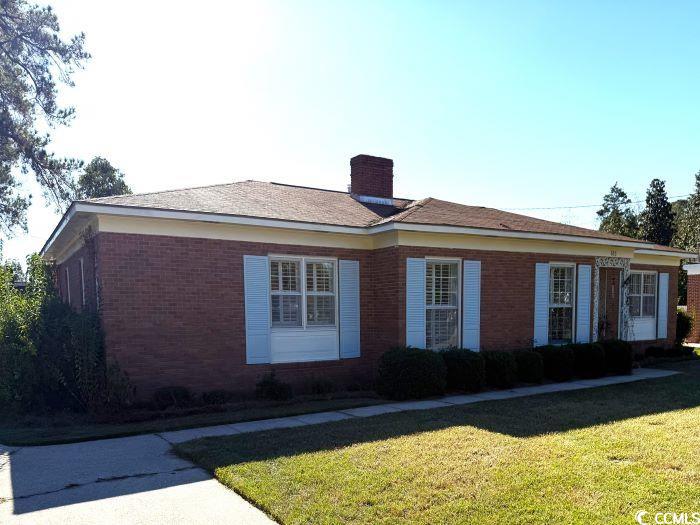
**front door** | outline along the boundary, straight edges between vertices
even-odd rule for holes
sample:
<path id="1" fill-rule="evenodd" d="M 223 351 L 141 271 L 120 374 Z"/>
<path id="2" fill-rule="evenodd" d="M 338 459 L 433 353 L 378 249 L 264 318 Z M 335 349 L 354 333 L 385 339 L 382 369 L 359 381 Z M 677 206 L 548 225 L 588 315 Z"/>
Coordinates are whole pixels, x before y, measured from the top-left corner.
<path id="1" fill-rule="evenodd" d="M 600 340 L 615 339 L 619 337 L 620 286 L 621 268 L 600 268 L 599 309 L 598 331 Z"/>

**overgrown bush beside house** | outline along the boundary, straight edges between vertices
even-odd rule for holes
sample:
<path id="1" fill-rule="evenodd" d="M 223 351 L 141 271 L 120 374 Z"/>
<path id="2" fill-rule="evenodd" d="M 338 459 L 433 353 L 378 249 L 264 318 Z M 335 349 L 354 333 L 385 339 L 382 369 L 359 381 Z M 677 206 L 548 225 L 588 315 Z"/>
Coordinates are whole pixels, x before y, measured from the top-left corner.
<path id="1" fill-rule="evenodd" d="M 540 353 L 530 350 L 518 350 L 513 353 L 516 360 L 517 370 L 517 376 L 519 381 L 527 383 L 541 383 L 544 378 L 544 368 L 543 359 Z"/>
<path id="2" fill-rule="evenodd" d="M 514 385 L 517 380 L 517 365 L 516 360 L 512 352 L 500 351 L 483 352 L 486 366 L 486 380 L 488 385 L 497 388 L 508 388 Z"/>
<path id="3" fill-rule="evenodd" d="M 581 344 L 575 344 L 567 345 L 574 350 L 575 364 L 575 372 L 576 376 L 587 379 L 603 377 L 607 372 L 607 365 L 604 348 L 598 343 L 583 343 Z"/>
<path id="4" fill-rule="evenodd" d="M 622 340 L 614 339 L 612 340 L 605 340 L 598 343 L 603 347 L 605 354 L 605 358 L 607 366 L 607 371 L 615 375 L 627 375 L 632 373 L 634 357 L 633 348 L 630 343 Z"/>
<path id="5" fill-rule="evenodd" d="M 27 283 L 24 292 L 13 287 L 14 272 L 0 267 L 0 406 L 25 411 L 35 411 L 63 409 L 97 412 L 116 410 L 132 402 L 133 392 L 128 380 L 117 365 L 106 362 L 102 333 L 97 315 L 75 312 L 58 298 L 54 284 L 53 268 L 36 255 L 28 259 Z"/>
<path id="6" fill-rule="evenodd" d="M 678 309 L 676 317 L 676 329 L 675 342 L 677 346 L 682 345 L 685 340 L 690 335 L 694 321 L 692 317 L 686 312 L 682 310 Z"/>
<path id="7" fill-rule="evenodd" d="M 480 353 L 465 349 L 452 349 L 441 352 L 441 354 L 445 362 L 447 373 L 446 379 L 448 389 L 466 390 L 472 392 L 479 392 L 484 386 L 486 379 L 485 361 L 483 355 Z"/>
<path id="8" fill-rule="evenodd" d="M 386 352 L 380 357 L 378 370 L 377 391 L 381 396 L 399 400 L 420 398 L 441 395 L 445 393 L 447 370 L 443 357 L 437 352 L 409 347 L 396 347 Z"/>
<path id="9" fill-rule="evenodd" d="M 547 379 L 559 382 L 571 380 L 574 376 L 575 366 L 575 354 L 572 348 L 565 346 L 560 346 L 548 345 L 535 348 L 542 356 L 544 367 L 544 374 Z"/>

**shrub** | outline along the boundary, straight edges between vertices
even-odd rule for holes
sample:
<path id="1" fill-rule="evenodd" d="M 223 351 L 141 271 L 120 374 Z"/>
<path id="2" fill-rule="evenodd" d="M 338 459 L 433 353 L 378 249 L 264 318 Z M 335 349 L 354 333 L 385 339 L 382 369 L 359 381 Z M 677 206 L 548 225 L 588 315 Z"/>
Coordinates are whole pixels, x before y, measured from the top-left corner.
<path id="1" fill-rule="evenodd" d="M 527 383 L 541 383 L 544 377 L 544 368 L 543 359 L 540 353 L 530 350 L 519 350 L 514 353 L 517 369 L 517 376 L 519 381 Z"/>
<path id="2" fill-rule="evenodd" d="M 445 363 L 447 374 L 446 379 L 448 388 L 476 392 L 482 389 L 485 383 L 486 377 L 484 357 L 480 353 L 464 349 L 451 349 L 441 353 Z"/>
<path id="3" fill-rule="evenodd" d="M 333 381 L 323 378 L 313 377 L 306 381 L 304 388 L 304 392 L 313 395 L 326 395 L 334 392 L 337 390 L 336 385 Z"/>
<path id="4" fill-rule="evenodd" d="M 607 367 L 604 349 L 599 343 L 589 343 L 587 344 L 572 344 L 567 346 L 573 349 L 575 358 L 574 370 L 577 376 L 583 378 L 596 378 L 605 376 L 607 371 Z"/>
<path id="5" fill-rule="evenodd" d="M 182 386 L 170 386 L 157 389 L 153 395 L 153 403 L 160 411 L 170 407 L 181 408 L 185 408 L 191 406 L 193 402 L 193 398 L 189 388 Z"/>
<path id="6" fill-rule="evenodd" d="M 486 380 L 488 385 L 497 388 L 507 388 L 512 386 L 517 380 L 517 367 L 516 360 L 512 352 L 500 351 L 483 352 L 486 368 Z"/>
<path id="7" fill-rule="evenodd" d="M 441 354 L 432 351 L 407 347 L 398 347 L 385 352 L 379 360 L 377 391 L 382 396 L 398 400 L 419 398 L 440 395 L 444 394 L 446 386 L 446 366 Z"/>
<path id="8" fill-rule="evenodd" d="M 256 385 L 256 396 L 263 399 L 281 401 L 291 399 L 293 396 L 293 391 L 291 385 L 278 380 L 276 377 L 274 372 L 271 373 L 264 376 Z"/>
<path id="9" fill-rule="evenodd" d="M 645 357 L 652 357 L 659 358 L 666 357 L 668 353 L 664 347 L 658 346 L 649 346 L 645 351 Z"/>
<path id="10" fill-rule="evenodd" d="M 689 314 L 682 310 L 678 309 L 677 311 L 676 324 L 676 330 L 675 341 L 676 345 L 682 345 L 685 340 L 689 336 L 692 329 L 693 324 L 694 320 Z"/>
<path id="11" fill-rule="evenodd" d="M 549 345 L 536 348 L 543 358 L 544 374 L 546 378 L 558 382 L 571 380 L 574 375 L 575 357 L 573 349 L 566 346 L 558 346 Z"/>
<path id="12" fill-rule="evenodd" d="M 236 393 L 228 390 L 218 389 L 219 390 L 214 390 L 203 392 L 201 396 L 202 402 L 206 405 L 221 405 L 226 404 L 231 402 L 238 397 Z"/>
<path id="13" fill-rule="evenodd" d="M 610 340 L 605 340 L 600 343 L 604 349 L 608 372 L 617 375 L 631 374 L 632 370 L 634 354 L 632 346 L 628 342 L 615 339 Z"/>

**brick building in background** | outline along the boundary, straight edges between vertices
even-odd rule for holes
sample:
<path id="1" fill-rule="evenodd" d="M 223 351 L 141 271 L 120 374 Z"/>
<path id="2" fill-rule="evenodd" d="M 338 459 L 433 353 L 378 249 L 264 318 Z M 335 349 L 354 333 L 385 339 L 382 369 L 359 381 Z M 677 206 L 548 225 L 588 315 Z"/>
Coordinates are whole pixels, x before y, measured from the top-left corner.
<path id="1" fill-rule="evenodd" d="M 334 380 L 342 387 L 365 383 L 374 376 L 377 358 L 393 345 L 408 345 L 438 349 L 457 346 L 490 352 L 546 344 L 623 337 L 640 347 L 671 344 L 674 340 L 678 264 L 686 252 L 633 239 L 491 209 L 428 198 L 415 201 L 393 196 L 393 160 L 359 154 L 351 160 L 350 191 L 343 192 L 256 181 L 73 202 L 42 250 L 43 257 L 57 261 L 61 296 L 75 308 L 99 310 L 105 332 L 107 355 L 120 363 L 144 397 L 160 386 L 183 385 L 196 390 L 252 388 L 261 376 L 273 369 L 281 379 L 296 384 L 315 377 Z"/>

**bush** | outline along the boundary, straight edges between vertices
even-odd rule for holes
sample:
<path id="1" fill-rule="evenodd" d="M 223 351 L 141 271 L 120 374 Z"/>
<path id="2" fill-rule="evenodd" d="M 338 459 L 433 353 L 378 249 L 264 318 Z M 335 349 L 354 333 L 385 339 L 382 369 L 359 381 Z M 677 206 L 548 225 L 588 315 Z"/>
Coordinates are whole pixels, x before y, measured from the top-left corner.
<path id="1" fill-rule="evenodd" d="M 682 345 L 685 340 L 689 336 L 692 329 L 693 323 L 693 318 L 689 314 L 682 310 L 678 309 L 677 311 L 676 324 L 676 329 L 675 342 L 678 346 Z"/>
<path id="2" fill-rule="evenodd" d="M 13 287 L 15 272 L 0 265 L 0 406 L 25 411 L 61 410 L 68 409 L 94 412 L 115 411 L 132 402 L 133 390 L 127 377 L 115 363 L 108 364 L 105 357 L 103 337 L 98 316 L 88 312 L 75 312 L 59 298 L 55 286 L 55 268 L 44 261 L 37 254 L 28 258 L 27 285 L 23 292 Z"/>
<path id="3" fill-rule="evenodd" d="M 634 354 L 632 346 L 628 342 L 620 340 L 615 339 L 611 340 L 605 340 L 600 343 L 604 349 L 608 372 L 617 375 L 627 375 L 632 373 Z"/>
<path id="4" fill-rule="evenodd" d="M 488 385 L 497 388 L 507 388 L 513 386 L 517 379 L 517 367 L 516 360 L 512 352 L 500 351 L 483 352 L 486 368 L 486 380 Z"/>
<path id="5" fill-rule="evenodd" d="M 336 385 L 333 381 L 323 378 L 313 377 L 306 381 L 303 391 L 311 395 L 325 395 L 333 393 L 337 390 Z"/>
<path id="6" fill-rule="evenodd" d="M 544 374 L 547 379 L 559 382 L 571 380 L 574 375 L 575 359 L 574 350 L 566 346 L 561 346 L 548 345 L 536 348 L 543 358 Z"/>
<path id="7" fill-rule="evenodd" d="M 485 383 L 486 377 L 484 357 L 480 353 L 464 349 L 452 349 L 441 353 L 445 363 L 447 374 L 446 379 L 448 388 L 476 392 L 482 389 Z"/>
<path id="8" fill-rule="evenodd" d="M 441 354 L 432 351 L 407 347 L 398 347 L 385 352 L 379 360 L 377 391 L 382 396 L 399 400 L 420 398 L 444 394 L 446 386 L 446 366 Z"/>
<path id="9" fill-rule="evenodd" d="M 203 392 L 201 396 L 202 402 L 206 405 L 221 405 L 226 404 L 231 402 L 238 397 L 236 393 L 228 390 L 218 389 L 219 390 L 214 390 Z"/>
<path id="10" fill-rule="evenodd" d="M 664 347 L 658 346 L 649 346 L 645 351 L 645 357 L 651 357 L 658 358 L 667 357 L 668 352 Z"/>
<path id="11" fill-rule="evenodd" d="M 170 407 L 181 408 L 187 408 L 193 404 L 193 398 L 189 389 L 183 386 L 170 386 L 157 389 L 153 395 L 153 403 L 160 411 Z"/>
<path id="12" fill-rule="evenodd" d="M 517 376 L 519 381 L 527 383 L 541 383 L 544 377 L 544 368 L 543 359 L 540 353 L 530 350 L 519 350 L 514 353 L 517 369 Z"/>
<path id="13" fill-rule="evenodd" d="M 605 376 L 607 372 L 607 367 L 604 348 L 598 343 L 589 343 L 587 344 L 575 344 L 567 345 L 574 350 L 575 362 L 574 368 L 577 376 L 583 378 L 597 378 Z"/>
<path id="14" fill-rule="evenodd" d="M 291 399 L 293 396 L 293 391 L 290 384 L 279 381 L 276 377 L 274 372 L 271 373 L 264 376 L 256 385 L 256 396 L 263 399 L 281 401 Z"/>

